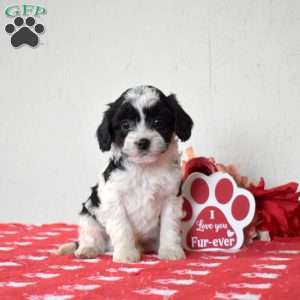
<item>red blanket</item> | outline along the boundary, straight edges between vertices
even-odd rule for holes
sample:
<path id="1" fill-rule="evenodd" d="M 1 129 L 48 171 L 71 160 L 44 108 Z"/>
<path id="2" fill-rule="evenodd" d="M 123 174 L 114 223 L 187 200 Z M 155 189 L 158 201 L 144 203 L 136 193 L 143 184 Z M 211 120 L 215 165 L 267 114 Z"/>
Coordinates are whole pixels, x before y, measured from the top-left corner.
<path id="1" fill-rule="evenodd" d="M 59 224 L 36 226 L 29 226 L 17 224 L 0 224 L 0 299 L 60 300 L 67 299 L 174 299 L 274 299 L 300 299 L 300 293 L 298 289 L 300 282 L 300 238 L 292 238 L 278 239 L 272 242 L 256 242 L 236 253 L 187 253 L 187 259 L 180 261 L 161 261 L 154 255 L 145 255 L 140 263 L 128 264 L 119 264 L 113 263 L 110 255 L 105 255 L 96 259 L 84 260 L 79 260 L 72 256 L 56 256 L 50 252 L 60 244 L 75 239 L 77 235 L 77 227 L 73 225 Z"/>

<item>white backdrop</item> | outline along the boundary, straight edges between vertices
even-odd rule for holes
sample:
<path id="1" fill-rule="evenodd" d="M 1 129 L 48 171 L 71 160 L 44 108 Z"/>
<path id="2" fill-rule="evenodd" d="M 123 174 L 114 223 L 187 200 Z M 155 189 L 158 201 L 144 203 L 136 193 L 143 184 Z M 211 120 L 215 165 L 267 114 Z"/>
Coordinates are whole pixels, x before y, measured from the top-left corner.
<path id="1" fill-rule="evenodd" d="M 0 222 L 9 221 L 35 223 L 59 221 L 76 222 L 81 203 L 88 195 L 90 186 L 95 183 L 97 174 L 106 163 L 106 156 L 99 152 L 95 137 L 95 130 L 101 119 L 105 104 L 116 99 L 121 92 L 127 88 L 139 84 L 153 84 L 167 93 L 175 92 L 183 106 L 191 115 L 195 123 L 193 136 L 190 142 L 198 154 L 212 156 L 221 162 L 233 162 L 239 164 L 242 172 L 254 179 L 264 176 L 269 185 L 283 183 L 290 180 L 300 180 L 300 127 L 299 123 L 300 105 L 300 1 L 290 1 L 239 0 L 233 1 L 188 1 L 160 0 L 102 1 L 97 0 L 75 1 L 29 1 L 46 7 L 48 13 L 38 21 L 45 25 L 46 31 L 41 37 L 41 44 L 35 50 L 26 45 L 16 50 L 10 44 L 8 35 L 4 30 L 5 25 L 13 20 L 4 15 L 5 8 L 17 2 L 0 0 L 0 37 L 0 175 Z"/>

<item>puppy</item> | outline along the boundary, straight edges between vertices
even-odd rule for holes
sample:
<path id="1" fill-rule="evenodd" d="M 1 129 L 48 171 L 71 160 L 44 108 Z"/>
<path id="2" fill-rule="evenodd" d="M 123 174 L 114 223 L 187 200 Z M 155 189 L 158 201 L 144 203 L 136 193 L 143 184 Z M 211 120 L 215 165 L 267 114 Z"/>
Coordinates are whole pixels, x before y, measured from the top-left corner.
<path id="1" fill-rule="evenodd" d="M 97 185 L 92 188 L 91 195 L 84 204 L 80 214 L 79 231 L 79 242 L 62 245 L 58 251 L 59 255 L 74 252 L 78 258 L 93 258 L 103 253 L 109 249 L 113 251 L 113 261 L 125 263 L 139 261 L 142 252 L 157 251 L 160 259 L 175 260 L 186 257 L 181 245 L 180 231 L 182 212 L 182 201 L 179 195 L 181 177 L 180 158 L 177 147 L 178 139 L 184 142 L 190 138 L 193 122 L 189 115 L 182 109 L 173 94 L 167 96 L 158 89 L 151 86 L 140 86 L 126 90 L 115 102 L 110 104 L 97 131 L 97 137 L 101 151 L 111 151 L 111 157 L 105 170 L 100 174 Z"/>

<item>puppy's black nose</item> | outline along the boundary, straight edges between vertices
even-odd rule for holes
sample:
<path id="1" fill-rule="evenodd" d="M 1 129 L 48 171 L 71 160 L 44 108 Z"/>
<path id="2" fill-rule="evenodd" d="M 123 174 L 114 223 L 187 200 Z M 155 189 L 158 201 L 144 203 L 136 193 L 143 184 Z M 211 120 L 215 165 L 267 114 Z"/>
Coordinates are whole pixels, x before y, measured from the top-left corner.
<path id="1" fill-rule="evenodd" d="M 143 138 L 141 139 L 135 143 L 137 146 L 139 150 L 147 150 L 149 148 L 150 144 L 150 140 L 145 138 Z"/>

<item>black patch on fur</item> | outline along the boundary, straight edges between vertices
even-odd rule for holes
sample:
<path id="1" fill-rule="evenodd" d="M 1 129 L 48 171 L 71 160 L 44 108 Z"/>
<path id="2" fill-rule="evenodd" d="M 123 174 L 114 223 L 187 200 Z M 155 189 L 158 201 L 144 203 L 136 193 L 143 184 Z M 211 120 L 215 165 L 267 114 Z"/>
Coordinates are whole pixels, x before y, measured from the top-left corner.
<path id="1" fill-rule="evenodd" d="M 99 207 L 99 206 L 101 203 L 100 199 L 99 199 L 97 191 L 98 187 L 98 184 L 92 187 L 91 186 L 91 191 L 92 190 L 90 195 L 86 201 L 82 203 L 82 209 L 80 213 L 80 215 L 89 215 L 94 218 L 96 217 L 89 211 L 88 207 Z"/>
<path id="2" fill-rule="evenodd" d="M 98 128 L 96 132 L 96 135 L 98 140 L 99 146 L 102 151 L 109 151 L 111 147 L 111 145 L 114 139 L 114 136 L 112 126 L 112 119 L 116 112 L 119 108 L 124 100 L 124 96 L 125 92 L 114 102 L 108 104 L 109 108 L 105 112 L 101 123 Z"/>
<path id="3" fill-rule="evenodd" d="M 123 164 L 123 159 L 121 156 L 119 159 L 115 159 L 115 158 L 110 159 L 109 163 L 105 170 L 104 169 L 103 175 L 105 182 L 108 180 L 112 172 L 117 169 L 120 170 L 125 170 L 125 168 Z"/>
<path id="4" fill-rule="evenodd" d="M 82 205 L 82 209 L 79 214 L 82 215 L 91 215 L 89 211 L 86 207 L 86 202 L 83 202 Z"/>
<path id="5" fill-rule="evenodd" d="M 151 129 L 156 130 L 163 138 L 168 145 L 172 138 L 173 134 L 175 130 L 175 120 L 173 112 L 164 99 L 160 99 L 157 103 L 150 107 L 142 109 L 144 114 L 145 114 L 145 118 L 146 126 Z"/>
<path id="6" fill-rule="evenodd" d="M 91 200 L 92 206 L 94 206 L 99 207 L 99 206 L 101 202 L 98 196 L 98 191 L 97 193 L 98 188 L 98 184 L 94 186 L 90 189 L 92 190 L 90 197 L 89 195 L 89 198 Z"/>
<path id="7" fill-rule="evenodd" d="M 193 125 L 193 122 L 191 118 L 182 108 L 178 102 L 175 95 L 171 93 L 166 99 L 169 106 L 172 110 L 175 118 L 175 132 L 181 141 L 186 141 L 190 138 Z"/>
<path id="8" fill-rule="evenodd" d="M 193 122 L 191 118 L 182 108 L 178 102 L 175 95 L 171 94 L 167 97 L 162 91 L 152 86 L 148 87 L 155 89 L 160 99 L 155 105 L 148 109 L 144 109 L 144 113 L 146 114 L 146 121 L 147 125 L 153 128 L 152 122 L 156 117 L 160 120 L 161 125 L 155 129 L 162 135 L 166 142 L 170 139 L 170 135 L 174 132 L 182 142 L 186 141 L 190 138 L 193 125 Z M 148 122 L 147 119 L 147 113 L 148 115 Z"/>
<path id="9" fill-rule="evenodd" d="M 79 242 L 77 241 L 74 242 L 76 249 L 76 251 L 79 247 Z"/>
<path id="10" fill-rule="evenodd" d="M 115 102 L 108 104 L 109 108 L 104 114 L 103 119 L 96 132 L 97 137 L 100 149 L 103 151 L 109 151 L 113 142 L 118 146 L 122 147 L 125 139 L 129 131 L 123 130 L 121 126 L 123 120 L 128 120 L 134 122 L 134 125 L 140 121 L 140 116 L 138 112 L 129 102 L 123 103 L 125 99 L 125 95 L 128 91 L 127 89 Z"/>
<path id="11" fill-rule="evenodd" d="M 82 209 L 79 214 L 79 215 L 84 216 L 89 216 L 96 220 L 97 220 L 96 216 L 89 211 L 86 207 L 86 202 L 83 202 L 82 205 Z"/>
<path id="12" fill-rule="evenodd" d="M 130 102 L 126 102 L 117 109 L 111 121 L 112 127 L 113 137 L 113 141 L 117 146 L 121 148 L 128 133 L 136 127 L 136 125 L 141 119 L 139 112 L 135 109 Z M 122 122 L 125 122 L 123 121 L 127 121 L 132 124 L 132 128 L 128 130 L 122 128 Z"/>

